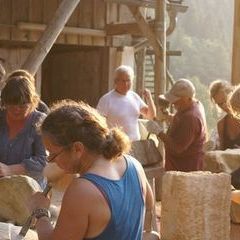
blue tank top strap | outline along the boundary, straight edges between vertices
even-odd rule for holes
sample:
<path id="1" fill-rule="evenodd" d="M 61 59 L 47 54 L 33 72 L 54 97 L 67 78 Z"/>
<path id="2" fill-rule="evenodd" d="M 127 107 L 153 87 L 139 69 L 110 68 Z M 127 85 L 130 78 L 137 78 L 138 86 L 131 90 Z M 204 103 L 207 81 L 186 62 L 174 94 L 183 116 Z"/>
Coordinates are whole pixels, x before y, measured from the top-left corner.
<path id="1" fill-rule="evenodd" d="M 113 180 L 93 174 L 89 173 L 80 177 L 89 181 L 96 186 L 108 202 L 111 213 L 111 217 L 110 221 L 104 231 L 100 235 L 90 240 L 107 240 L 111 239 L 118 240 L 138 240 L 142 239 L 143 224 L 144 208 L 144 202 L 142 192 L 142 185 L 140 182 L 139 177 L 131 156 L 125 154 L 124 158 L 125 158 L 127 167 L 121 179 L 117 180 Z"/>

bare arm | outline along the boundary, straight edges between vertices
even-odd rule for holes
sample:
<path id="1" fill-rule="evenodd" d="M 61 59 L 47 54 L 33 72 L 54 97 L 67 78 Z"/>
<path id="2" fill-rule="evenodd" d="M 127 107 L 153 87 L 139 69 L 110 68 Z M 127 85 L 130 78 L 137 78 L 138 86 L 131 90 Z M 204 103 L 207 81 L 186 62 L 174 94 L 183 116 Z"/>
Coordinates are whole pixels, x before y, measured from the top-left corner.
<path id="1" fill-rule="evenodd" d="M 149 232 L 152 230 L 152 225 L 154 206 L 154 198 L 152 190 L 146 176 L 143 168 L 141 164 L 140 164 L 136 159 L 134 163 L 137 169 L 140 180 L 142 184 L 146 210 L 145 217 L 145 229 L 148 233 Z"/>
<path id="2" fill-rule="evenodd" d="M 146 101 L 147 105 L 146 107 L 141 108 L 141 111 L 140 109 L 141 115 L 142 113 L 144 117 L 150 120 L 154 119 L 156 116 L 156 107 L 152 98 L 151 93 L 148 89 L 145 89 L 143 93 L 143 95 Z"/>
<path id="3" fill-rule="evenodd" d="M 51 226 L 49 219 L 44 217 L 39 219 L 36 226 L 37 232 L 38 232 L 39 240 L 64 240 L 68 239 L 75 240 L 81 240 L 85 238 L 88 227 L 89 221 L 89 209 L 93 207 L 91 199 L 91 193 L 87 182 L 83 180 L 78 179 L 73 182 L 66 192 L 63 199 L 62 206 L 58 220 L 55 229 Z"/>

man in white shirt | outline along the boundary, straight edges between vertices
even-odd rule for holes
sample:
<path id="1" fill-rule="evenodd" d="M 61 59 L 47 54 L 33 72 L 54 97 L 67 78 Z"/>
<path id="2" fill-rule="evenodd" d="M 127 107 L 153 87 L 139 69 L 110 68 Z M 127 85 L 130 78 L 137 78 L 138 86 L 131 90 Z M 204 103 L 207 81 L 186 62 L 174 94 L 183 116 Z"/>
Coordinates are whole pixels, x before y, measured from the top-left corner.
<path id="1" fill-rule="evenodd" d="M 146 119 L 153 119 L 156 115 L 156 108 L 149 90 L 145 89 L 143 93 L 146 103 L 141 99 L 139 95 L 134 92 L 130 90 L 133 82 L 134 74 L 132 67 L 122 65 L 115 70 L 115 88 L 100 98 L 98 103 L 97 108 L 100 113 L 106 117 L 108 125 L 111 127 L 120 126 L 132 141 L 140 140 L 140 134 L 138 124 L 138 119 L 141 113 Z"/>

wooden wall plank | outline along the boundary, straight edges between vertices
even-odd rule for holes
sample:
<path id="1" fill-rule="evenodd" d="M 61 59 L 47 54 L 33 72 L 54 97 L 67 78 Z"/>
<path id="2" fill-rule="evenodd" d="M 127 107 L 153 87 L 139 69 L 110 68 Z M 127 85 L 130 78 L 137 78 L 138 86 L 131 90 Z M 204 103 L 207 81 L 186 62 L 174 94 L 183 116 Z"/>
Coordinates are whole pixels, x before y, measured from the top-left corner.
<path id="1" fill-rule="evenodd" d="M 96 106 L 99 98 L 103 93 L 107 91 L 106 87 L 106 83 L 108 79 L 104 78 L 106 75 L 104 68 L 108 68 L 108 55 L 104 55 L 104 49 L 97 47 L 81 47 L 57 46 L 51 50 L 51 51 L 43 65 L 43 69 L 42 74 L 43 74 L 42 89 L 43 99 L 48 103 L 64 98 L 68 98 L 76 100 L 82 100 L 87 102 L 93 106 Z"/>
<path id="2" fill-rule="evenodd" d="M 90 28 L 92 27 L 92 16 L 93 10 L 92 12 L 93 6 L 93 1 L 85 0 L 81 0 L 81 1 L 78 7 L 79 7 L 80 12 L 79 13 L 79 27 L 83 27 Z M 92 38 L 87 36 L 81 36 L 81 45 L 86 45 L 91 46 L 92 44 Z"/>
<path id="3" fill-rule="evenodd" d="M 28 41 L 37 41 L 43 33 L 41 32 L 26 30 L 20 30 L 13 26 L 20 22 L 47 24 L 54 14 L 61 1 L 62 0 L 0 0 L 0 9 L 2 10 L 0 16 L 0 40 Z M 124 22 L 128 22 L 130 14 L 126 7 L 115 3 L 107 3 L 103 0 L 82 0 L 67 24 L 69 26 L 96 29 L 104 29 L 107 22 L 108 23 L 115 23 L 119 21 Z M 112 38 L 107 38 L 83 36 L 78 36 L 71 34 L 61 34 L 57 39 L 56 43 L 79 45 L 86 45 L 90 46 L 93 45 L 102 46 L 110 45 L 113 43 Z M 4 23 L 6 27 L 3 27 Z"/>
<path id="4" fill-rule="evenodd" d="M 29 1 L 27 0 L 18 0 L 16 1 L 12 0 L 12 24 L 15 25 L 20 21 L 28 21 L 29 12 L 28 11 L 29 5 Z M 16 28 L 12 28 L 12 40 L 19 40 L 21 41 L 28 40 L 28 31 L 26 31 L 20 30 Z"/>
<path id="5" fill-rule="evenodd" d="M 79 18 L 78 11 L 78 10 L 77 7 L 68 21 L 66 25 L 67 26 L 74 27 L 78 27 L 78 16 Z M 78 45 L 78 36 L 76 35 L 66 34 L 65 39 L 66 44 L 73 44 Z"/>
<path id="6" fill-rule="evenodd" d="M 103 0 L 93 0 L 93 5 L 92 22 L 93 22 L 92 27 L 95 29 L 104 29 L 105 25 L 105 4 Z M 94 37 L 93 40 L 93 45 L 98 46 L 104 46 L 105 44 L 105 39 L 103 38 Z"/>
<path id="7" fill-rule="evenodd" d="M 11 26 L 11 1 L 9 0 L 0 0 L 0 9 L 2 9 L 1 13 L 0 14 L 0 38 L 1 40 L 5 40 L 10 39 L 11 35 L 10 36 Z"/>
<path id="8" fill-rule="evenodd" d="M 41 0 L 29 0 L 29 22 L 38 23 L 43 23 L 43 1 Z M 31 31 L 31 34 L 29 36 L 29 40 L 32 41 L 38 41 L 42 34 L 41 32 Z"/>

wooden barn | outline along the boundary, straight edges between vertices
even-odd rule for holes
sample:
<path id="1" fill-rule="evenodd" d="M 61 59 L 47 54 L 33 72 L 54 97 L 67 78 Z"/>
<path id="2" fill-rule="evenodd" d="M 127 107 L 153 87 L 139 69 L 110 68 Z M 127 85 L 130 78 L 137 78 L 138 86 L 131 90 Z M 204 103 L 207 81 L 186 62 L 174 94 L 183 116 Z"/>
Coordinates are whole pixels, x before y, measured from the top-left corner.
<path id="1" fill-rule="evenodd" d="M 96 104 L 100 96 L 108 90 L 112 85 L 112 74 L 115 67 L 121 64 L 125 64 L 137 67 L 138 78 L 137 89 L 142 89 L 143 85 L 143 80 L 146 49 L 153 55 L 153 48 L 157 48 L 157 55 L 167 55 L 161 53 L 160 45 L 150 48 L 149 45 L 158 45 L 158 39 L 154 39 L 153 32 L 159 32 L 161 23 L 166 21 L 153 10 L 157 8 L 155 1 L 139 1 L 127 0 L 123 1 L 103 0 L 80 0 L 78 4 L 64 28 L 61 32 L 50 52 L 46 57 L 36 73 L 36 82 L 37 88 L 42 97 L 45 102 L 50 103 L 58 99 L 65 98 L 79 99 L 87 101 L 92 105 Z M 43 33 L 62 1 L 58 0 L 0 0 L 0 7 L 1 11 L 0 20 L 0 58 L 7 72 L 21 67 Z M 167 29 L 163 29 L 165 42 L 166 34 L 170 34 L 174 30 L 176 23 L 176 17 L 177 13 L 186 11 L 187 7 L 181 5 L 182 1 L 171 1 L 163 6 L 159 6 L 159 13 L 164 11 L 166 7 L 170 17 L 170 23 Z M 172 51 L 168 55 L 178 55 L 181 53 Z M 133 14 L 137 7 L 141 7 L 139 11 Z M 156 92 L 162 91 L 159 86 L 155 86 L 159 88 Z M 156 64 L 164 66 L 156 60 Z M 163 51 L 166 46 L 162 45 Z"/>

